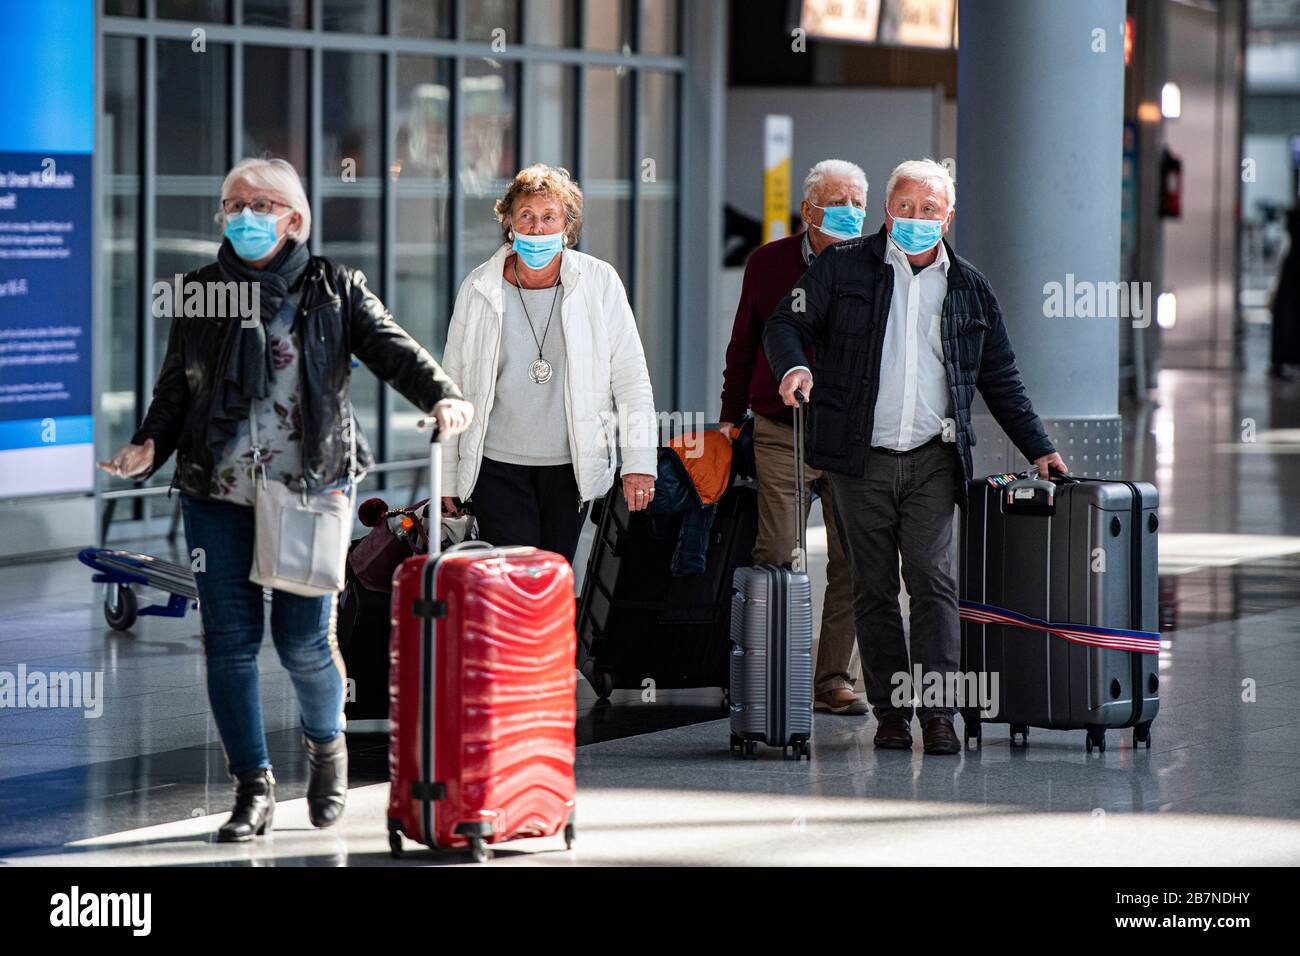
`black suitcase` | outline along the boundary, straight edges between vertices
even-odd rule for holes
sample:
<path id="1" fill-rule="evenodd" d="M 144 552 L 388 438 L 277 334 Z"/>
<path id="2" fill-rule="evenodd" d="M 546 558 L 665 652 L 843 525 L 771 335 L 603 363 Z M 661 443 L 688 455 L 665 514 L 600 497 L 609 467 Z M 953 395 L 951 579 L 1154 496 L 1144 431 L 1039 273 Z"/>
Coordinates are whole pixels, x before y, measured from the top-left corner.
<path id="1" fill-rule="evenodd" d="M 618 479 L 607 495 L 592 508 L 592 520 L 597 526 L 578 604 L 578 666 L 603 700 L 616 689 L 644 689 L 648 678 L 657 689 L 708 687 L 728 688 L 732 578 L 737 568 L 750 563 L 757 530 L 757 493 L 750 487 L 733 484 L 719 500 L 710 533 L 705 573 L 676 577 L 670 571 L 677 536 L 660 521 L 654 528 L 646 512 L 629 514 Z"/>
<path id="2" fill-rule="evenodd" d="M 962 672 L 980 675 L 988 691 L 997 675 L 997 693 L 987 695 L 997 714 L 981 717 L 981 708 L 968 701 L 962 706 L 966 740 L 981 740 L 980 721 L 1011 724 L 1011 737 L 1027 741 L 1029 727 L 1087 730 L 1087 749 L 1104 751 L 1106 729 L 1134 727 L 1134 742 L 1150 745 L 1150 727 L 1159 707 L 1158 565 L 1157 561 L 1158 493 L 1152 484 L 1057 477 L 1053 481 L 1003 474 L 972 482 L 961 529 Z"/>
<path id="3" fill-rule="evenodd" d="M 738 568 L 734 573 L 731 625 L 730 704 L 730 750 L 740 749 L 743 756 L 753 757 L 758 743 L 782 748 L 783 755 L 810 759 L 813 724 L 814 683 L 812 590 L 806 564 L 806 519 L 803 456 L 803 405 L 798 406 L 794 415 L 797 546 L 789 564 Z"/>
<path id="4" fill-rule="evenodd" d="M 356 548 L 381 530 L 372 526 L 371 535 L 356 539 L 350 544 L 344 590 L 339 594 L 336 618 L 337 642 L 348 682 L 344 705 L 346 718 L 353 720 L 387 720 L 389 716 L 389 690 L 392 575 L 407 557 L 428 550 L 421 520 L 427 522 L 427 514 L 419 511 L 425 501 L 390 511 L 381 499 L 370 499 L 361 506 L 363 523 L 385 521 L 392 527 L 405 527 L 396 523 L 408 517 L 417 523 L 399 536 L 389 535 L 381 558 L 367 565 L 364 573 L 359 574 L 354 564 Z M 441 524 L 441 546 L 443 550 L 472 534 L 472 518 L 458 526 L 457 520 L 444 517 Z M 363 513 L 369 505 L 373 512 L 368 516 Z"/>
<path id="5" fill-rule="evenodd" d="M 344 707 L 346 717 L 352 720 L 389 719 L 389 648 L 391 591 L 378 591 L 368 588 L 359 581 L 349 563 L 344 591 L 339 595 L 337 613 L 337 641 L 348 682 Z M 353 548 L 362 539 L 353 541 Z"/>

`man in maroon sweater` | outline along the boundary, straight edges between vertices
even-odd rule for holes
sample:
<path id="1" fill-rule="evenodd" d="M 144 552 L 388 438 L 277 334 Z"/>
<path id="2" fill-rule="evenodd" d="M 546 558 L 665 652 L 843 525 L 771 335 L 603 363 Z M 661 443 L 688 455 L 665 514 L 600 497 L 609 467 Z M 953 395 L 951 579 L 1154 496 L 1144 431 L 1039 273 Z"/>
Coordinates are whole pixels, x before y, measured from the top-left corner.
<path id="1" fill-rule="evenodd" d="M 840 160 L 824 160 L 812 168 L 804 182 L 801 217 L 806 227 L 800 234 L 772 241 L 753 252 L 746 265 L 740 300 L 726 357 L 720 416 L 723 432 L 749 408 L 755 413 L 754 446 L 757 467 L 759 510 L 757 539 L 753 555 L 754 564 L 787 563 L 796 544 L 796 499 L 792 410 L 784 404 L 763 348 L 764 322 L 803 275 L 810 262 L 830 244 L 860 235 L 868 181 L 859 166 Z M 853 692 L 857 672 L 852 577 L 838 534 L 828 482 L 819 482 L 826 532 L 828 554 L 827 579 L 815 673 L 815 710 L 860 715 L 867 713 L 866 700 Z M 809 468 L 804 474 L 811 484 L 821 473 Z"/>

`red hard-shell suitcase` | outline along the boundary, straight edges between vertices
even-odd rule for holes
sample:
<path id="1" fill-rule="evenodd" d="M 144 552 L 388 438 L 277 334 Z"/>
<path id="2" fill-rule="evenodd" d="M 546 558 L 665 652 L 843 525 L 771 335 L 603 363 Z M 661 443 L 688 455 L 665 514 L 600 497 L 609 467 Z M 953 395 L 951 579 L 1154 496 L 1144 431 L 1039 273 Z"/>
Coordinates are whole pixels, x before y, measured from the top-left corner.
<path id="1" fill-rule="evenodd" d="M 435 849 L 470 847 L 477 862 L 490 857 L 489 845 L 522 837 L 564 835 L 568 847 L 574 838 L 576 682 L 573 574 L 563 556 L 532 548 L 497 548 L 471 541 L 442 553 L 408 558 L 394 574 L 392 598 L 388 828 L 393 855 L 400 855 L 403 835 Z"/>

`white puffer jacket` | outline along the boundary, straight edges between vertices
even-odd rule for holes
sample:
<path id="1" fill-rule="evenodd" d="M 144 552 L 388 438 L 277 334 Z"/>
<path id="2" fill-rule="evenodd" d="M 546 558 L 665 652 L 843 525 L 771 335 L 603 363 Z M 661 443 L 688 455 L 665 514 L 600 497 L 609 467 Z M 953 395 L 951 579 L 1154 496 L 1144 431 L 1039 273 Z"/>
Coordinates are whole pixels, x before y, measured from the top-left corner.
<path id="1" fill-rule="evenodd" d="M 565 401 L 570 447 L 577 485 L 584 501 L 607 493 L 620 460 L 625 474 L 656 475 L 658 436 L 652 390 L 639 335 L 624 287 L 615 269 L 604 261 L 572 249 L 562 252 L 560 276 L 563 289 L 560 310 L 566 350 Z M 466 431 L 443 444 L 442 494 L 468 500 L 477 480 L 495 395 L 503 321 L 502 275 L 511 246 L 506 244 L 462 281 L 454 307 L 441 366 L 475 408 L 473 421 Z"/>

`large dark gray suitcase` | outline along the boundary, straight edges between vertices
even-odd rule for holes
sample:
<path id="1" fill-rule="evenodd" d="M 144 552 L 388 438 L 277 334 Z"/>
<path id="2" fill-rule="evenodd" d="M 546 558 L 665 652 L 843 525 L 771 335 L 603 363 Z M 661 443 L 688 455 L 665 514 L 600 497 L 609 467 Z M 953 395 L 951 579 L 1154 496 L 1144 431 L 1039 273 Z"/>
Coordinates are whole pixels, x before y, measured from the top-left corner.
<path id="1" fill-rule="evenodd" d="M 759 742 L 782 749 L 784 756 L 809 757 L 813 717 L 813 640 L 811 584 L 806 569 L 806 533 L 805 488 L 802 456 L 803 404 L 795 409 L 794 440 L 796 466 L 798 541 L 790 566 L 766 565 L 735 570 L 731 626 L 730 691 L 731 729 L 730 750 L 739 749 L 744 756 L 754 756 Z"/>
<path id="2" fill-rule="evenodd" d="M 1150 726 L 1159 708 L 1157 532 L 1158 491 L 1151 484 L 1056 477 L 1052 481 L 1003 474 L 972 482 L 961 534 L 962 672 L 978 674 L 984 688 L 992 691 L 992 675 L 997 674 L 997 691 L 986 698 L 997 710 L 991 716 L 973 701 L 964 702 L 965 739 L 981 741 L 980 722 L 1010 723 L 1013 745 L 1018 734 L 1027 743 L 1028 727 L 1087 730 L 1087 749 L 1104 751 L 1106 729 L 1134 727 L 1134 742 L 1150 745 Z"/>

